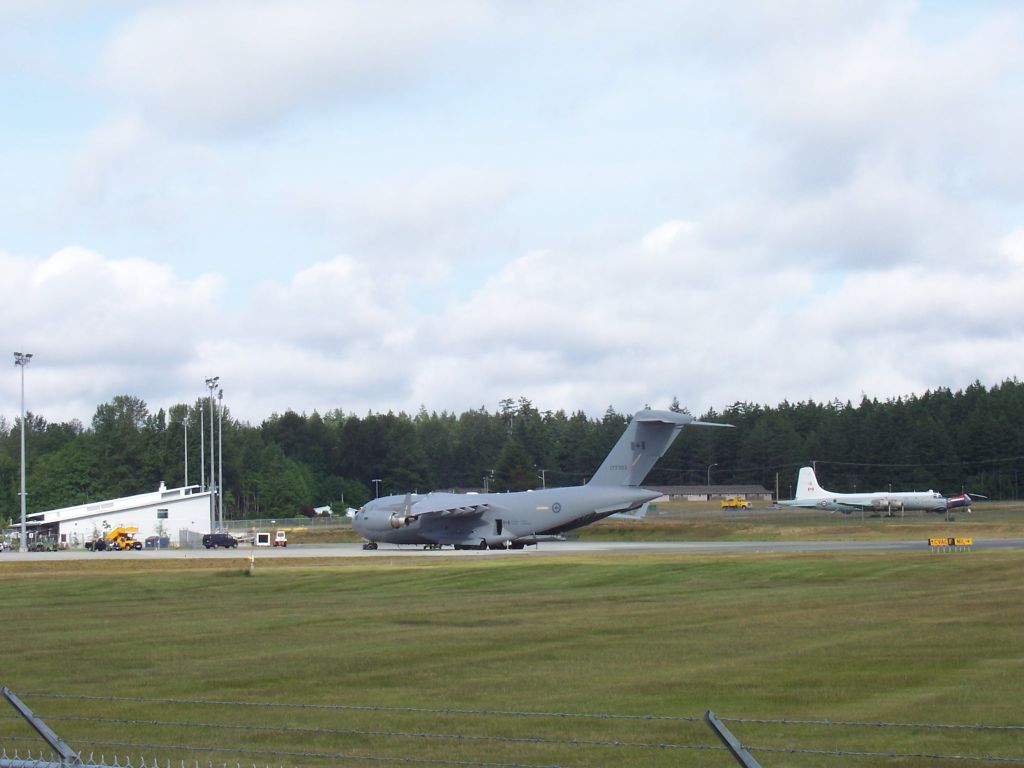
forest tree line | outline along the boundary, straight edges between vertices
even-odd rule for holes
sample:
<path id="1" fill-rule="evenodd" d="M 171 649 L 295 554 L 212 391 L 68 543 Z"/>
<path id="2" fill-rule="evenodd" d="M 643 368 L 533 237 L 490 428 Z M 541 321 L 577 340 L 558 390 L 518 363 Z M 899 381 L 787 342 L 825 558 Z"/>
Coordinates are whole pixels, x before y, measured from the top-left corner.
<path id="1" fill-rule="evenodd" d="M 610 408 L 598 419 L 579 412 L 539 411 L 528 399 L 503 399 L 493 412 L 483 407 L 458 414 L 443 412 L 345 414 L 341 409 L 322 414 L 277 413 L 256 426 L 232 418 L 227 408 L 220 416 L 225 512 L 227 518 L 292 517 L 313 506 L 357 507 L 375 495 L 444 489 L 505 491 L 585 483 L 623 431 L 631 416 Z M 939 389 L 920 395 L 884 400 L 782 403 L 776 406 L 742 403 L 698 415 L 703 420 L 731 423 L 736 429 L 686 428 L 648 477 L 647 485 L 759 484 L 790 499 L 799 467 L 815 461 L 821 485 L 835 491 L 933 489 L 949 494 L 966 490 L 997 499 L 1017 499 L 1020 469 L 1024 469 L 1024 384 L 1010 379 L 989 389 L 978 382 L 958 391 Z M 88 427 L 77 421 L 51 423 L 38 414 L 27 414 L 27 510 L 32 512 L 156 490 L 162 480 L 169 488 L 185 484 L 185 442 L 188 434 L 188 484 L 200 484 L 201 440 L 209 453 L 209 405 L 205 399 L 151 412 L 143 400 L 126 394 L 98 407 Z M 21 422 L 0 418 L 0 519 L 13 520 L 19 516 Z M 206 418 L 200 438 L 200 409 Z"/>

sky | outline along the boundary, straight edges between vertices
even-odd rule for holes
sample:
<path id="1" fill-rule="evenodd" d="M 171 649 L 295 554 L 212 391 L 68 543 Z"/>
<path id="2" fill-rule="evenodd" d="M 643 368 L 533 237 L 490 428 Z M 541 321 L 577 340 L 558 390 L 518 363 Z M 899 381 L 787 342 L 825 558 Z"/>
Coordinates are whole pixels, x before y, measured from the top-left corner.
<path id="1" fill-rule="evenodd" d="M 540 410 L 629 413 L 678 401 L 696 414 L 736 403 L 881 399 L 1018 377 L 1024 358 L 1024 8 L 1013 2 L 726 2 L 471 0 L 348 2 L 343 0 L 0 0 L 0 348 L 35 355 L 25 372 L 25 408 L 52 421 L 91 420 L 96 406 L 124 393 L 144 399 L 151 411 L 203 397 L 206 377 L 218 375 L 231 416 L 256 424 L 275 413 L 466 411 L 525 396 Z M 0 416 L 12 423 L 20 414 L 21 378 L 12 356 L 0 389 Z"/>

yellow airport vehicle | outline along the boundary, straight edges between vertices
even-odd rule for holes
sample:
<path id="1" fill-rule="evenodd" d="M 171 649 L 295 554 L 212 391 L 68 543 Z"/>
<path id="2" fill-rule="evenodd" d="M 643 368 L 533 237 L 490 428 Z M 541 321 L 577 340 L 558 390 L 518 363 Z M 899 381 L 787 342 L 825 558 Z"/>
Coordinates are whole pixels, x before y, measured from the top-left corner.
<path id="1" fill-rule="evenodd" d="M 721 508 L 726 509 L 726 508 L 735 509 L 750 509 L 750 501 L 736 497 L 730 497 L 721 500 Z"/>
<path id="2" fill-rule="evenodd" d="M 134 538 L 139 529 L 134 526 L 120 526 L 112 529 L 91 543 L 91 548 L 87 543 L 86 548 L 90 548 L 95 551 L 112 550 L 126 551 L 143 549 L 143 543 Z"/>

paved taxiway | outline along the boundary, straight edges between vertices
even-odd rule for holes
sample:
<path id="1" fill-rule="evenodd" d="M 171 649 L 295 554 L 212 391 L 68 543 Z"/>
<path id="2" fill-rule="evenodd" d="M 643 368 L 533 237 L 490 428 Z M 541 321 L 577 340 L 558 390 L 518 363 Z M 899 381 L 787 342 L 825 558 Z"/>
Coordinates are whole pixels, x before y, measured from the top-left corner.
<path id="1" fill-rule="evenodd" d="M 234 549 L 177 549 L 122 552 L 94 552 L 83 550 L 36 553 L 21 553 L 9 551 L 0 554 L 0 563 L 55 560 L 192 559 L 237 559 L 255 556 L 257 560 L 270 559 L 333 558 L 428 557 L 515 557 L 545 555 L 587 554 L 710 553 L 788 553 L 878 551 L 928 551 L 928 544 L 923 540 L 903 541 L 802 541 L 780 542 L 740 541 L 718 542 L 547 542 L 520 550 L 425 550 L 413 546 L 381 545 L 377 551 L 364 551 L 360 544 L 317 544 L 295 545 L 284 548 L 254 548 L 244 545 Z M 974 539 L 974 549 L 1024 548 L 1024 539 L 1002 539 L 984 540 Z"/>

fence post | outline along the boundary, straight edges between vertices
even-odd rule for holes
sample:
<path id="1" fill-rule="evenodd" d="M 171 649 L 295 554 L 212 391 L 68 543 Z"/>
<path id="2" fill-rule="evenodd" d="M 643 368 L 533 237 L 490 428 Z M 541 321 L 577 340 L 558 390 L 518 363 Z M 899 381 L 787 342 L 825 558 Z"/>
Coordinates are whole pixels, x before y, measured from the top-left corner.
<path id="1" fill-rule="evenodd" d="M 81 766 L 83 763 L 78 753 L 65 742 L 40 719 L 12 692 L 7 687 L 1 687 L 0 692 L 19 713 L 47 743 L 53 751 L 60 755 L 60 766 Z"/>
<path id="2" fill-rule="evenodd" d="M 761 768 L 760 764 L 740 743 L 712 712 L 709 710 L 704 713 L 704 719 L 736 760 L 738 764 L 746 768 Z"/>

